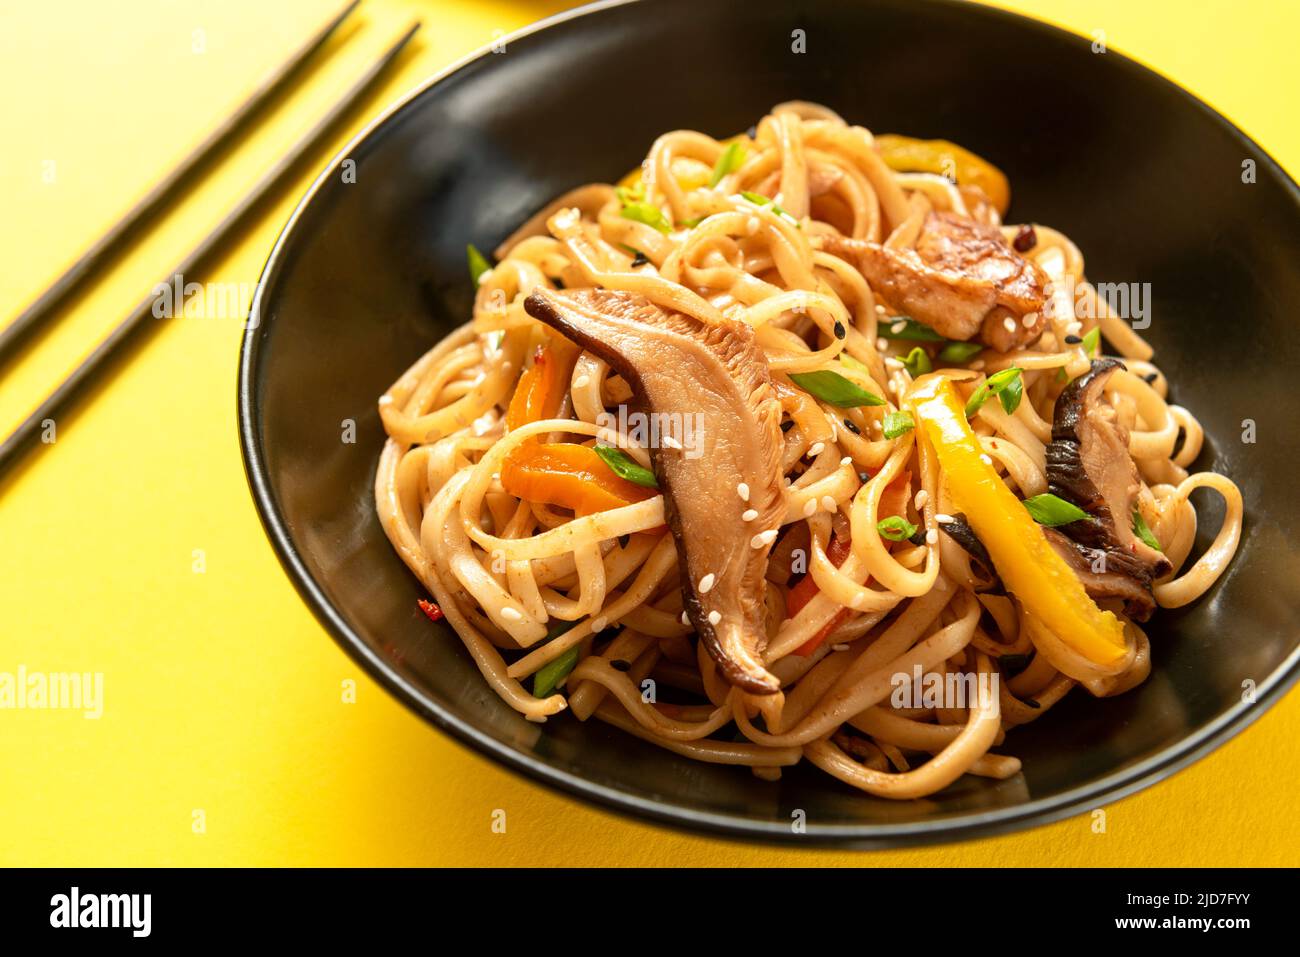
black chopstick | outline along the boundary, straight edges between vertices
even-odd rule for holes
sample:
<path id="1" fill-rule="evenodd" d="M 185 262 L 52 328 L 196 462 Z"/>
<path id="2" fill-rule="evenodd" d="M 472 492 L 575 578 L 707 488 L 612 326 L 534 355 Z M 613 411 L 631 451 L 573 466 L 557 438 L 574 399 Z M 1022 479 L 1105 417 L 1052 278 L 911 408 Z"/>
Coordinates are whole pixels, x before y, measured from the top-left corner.
<path id="1" fill-rule="evenodd" d="M 266 77 L 245 101 L 113 226 L 89 248 L 51 285 L 0 332 L 0 361 L 4 361 L 28 335 L 52 316 L 73 291 L 80 287 L 97 268 L 117 255 L 125 245 L 125 241 L 148 219 L 157 214 L 178 192 L 196 170 L 233 140 L 266 105 L 279 94 L 317 50 L 321 48 L 340 25 L 359 6 L 360 0 L 351 0 L 336 16 L 294 53 L 291 58 Z"/>
<path id="2" fill-rule="evenodd" d="M 310 130 L 289 151 L 253 188 L 221 222 L 184 260 L 165 275 L 161 284 L 169 284 L 174 276 L 195 273 L 218 247 L 249 218 L 263 200 L 289 178 L 301 161 L 322 144 L 338 122 L 359 103 L 382 73 L 393 63 L 421 25 L 417 20 L 390 49 L 344 94 L 343 98 Z M 103 368 L 134 332 L 151 318 L 156 295 L 150 293 L 18 427 L 0 446 L 0 473 L 17 459 L 61 408 Z"/>

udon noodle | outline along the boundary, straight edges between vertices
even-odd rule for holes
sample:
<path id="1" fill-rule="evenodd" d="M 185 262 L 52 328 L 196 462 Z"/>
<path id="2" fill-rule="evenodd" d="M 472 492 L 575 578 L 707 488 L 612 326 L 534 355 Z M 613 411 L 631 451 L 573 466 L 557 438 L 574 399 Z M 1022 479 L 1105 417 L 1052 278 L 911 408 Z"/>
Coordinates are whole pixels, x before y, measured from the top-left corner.
<path id="1" fill-rule="evenodd" d="M 814 104 L 780 104 L 746 135 L 723 141 L 690 130 L 665 133 L 622 185 L 588 184 L 556 199 L 502 244 L 478 282 L 472 320 L 420 357 L 378 401 L 387 438 L 375 480 L 377 511 L 396 551 L 432 595 L 493 690 L 522 716 L 537 723 L 568 709 L 695 760 L 747 766 L 765 780 L 804 760 L 860 790 L 890 799 L 927 796 L 967 774 L 1004 779 L 1019 773 L 1019 759 L 999 752 L 1009 728 L 1040 719 L 1077 684 L 1097 698 L 1123 693 L 1147 678 L 1153 653 L 1145 634 L 1117 597 L 1098 597 L 1098 610 L 1118 616 L 1124 648 L 1105 661 L 1047 625 L 989 533 L 958 535 L 958 477 L 926 421 L 924 400 L 949 389 L 965 403 L 981 386 L 1016 383 L 966 412 L 980 459 L 1014 497 L 1052 502 L 1051 451 L 1063 389 L 1095 368 L 1106 373 L 1097 395 L 1135 467 L 1134 532 L 1164 554 L 1145 591 L 1163 609 L 1194 602 L 1220 577 L 1238 546 L 1244 507 L 1234 482 L 1213 472 L 1187 472 L 1202 448 L 1203 431 L 1190 411 L 1168 401 L 1169 381 L 1151 361 L 1152 349 L 1085 279 L 1083 256 L 1066 235 L 1045 226 L 1004 226 L 1005 182 L 993 168 L 955 146 L 877 136 Z M 666 520 L 665 494 L 654 489 L 598 507 L 568 508 L 503 483 L 502 468 L 531 443 L 617 447 L 624 463 L 650 470 L 653 449 L 618 416 L 636 405 L 634 384 L 591 350 L 576 348 L 554 407 L 541 416 L 507 422 L 523 378 L 558 337 L 524 307 L 533 292 L 593 290 L 624 294 L 707 327 L 731 321 L 751 327 L 780 401 L 780 530 L 767 556 L 761 659 L 781 690 L 761 695 L 727 680 L 684 606 L 682 559 Z M 931 226 L 967 222 L 995 230 L 1051 282 L 1036 338 L 1003 349 L 929 333 L 902 313 L 907 290 L 873 281 L 854 249 L 913 251 Z M 1223 496 L 1226 516 L 1211 545 L 1184 571 L 1198 528 L 1190 493 L 1205 487 Z M 796 384 L 799 375 L 825 371 L 884 402 L 855 405 Z M 898 698 L 905 687 L 981 688 L 968 700 Z M 1093 353 L 1121 356 L 1124 365 L 1102 370 Z M 1008 336 L 1023 340 L 1013 315 L 1002 319 Z"/>

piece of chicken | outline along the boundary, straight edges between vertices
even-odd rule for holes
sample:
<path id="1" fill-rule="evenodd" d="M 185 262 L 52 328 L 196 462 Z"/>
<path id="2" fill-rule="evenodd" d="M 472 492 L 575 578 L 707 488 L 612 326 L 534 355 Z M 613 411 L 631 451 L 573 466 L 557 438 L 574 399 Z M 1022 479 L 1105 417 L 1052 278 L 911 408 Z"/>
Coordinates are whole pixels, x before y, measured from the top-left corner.
<path id="1" fill-rule="evenodd" d="M 913 248 L 894 248 L 865 240 L 830 235 L 818 237 L 823 249 L 856 264 L 872 288 L 900 311 L 951 340 L 977 339 L 1003 353 L 1035 342 L 1045 327 L 1043 312 L 1049 279 L 1040 268 L 1017 253 L 996 228 L 953 213 L 930 212 Z"/>

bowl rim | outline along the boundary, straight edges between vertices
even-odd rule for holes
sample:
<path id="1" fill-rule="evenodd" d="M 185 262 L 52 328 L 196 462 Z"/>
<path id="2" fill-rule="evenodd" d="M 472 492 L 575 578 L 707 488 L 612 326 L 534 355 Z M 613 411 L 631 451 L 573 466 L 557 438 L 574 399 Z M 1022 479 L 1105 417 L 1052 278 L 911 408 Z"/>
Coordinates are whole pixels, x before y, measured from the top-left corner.
<path id="1" fill-rule="evenodd" d="M 598 783 L 510 747 L 428 698 L 360 638 L 313 577 L 295 545 L 272 489 L 261 441 L 261 405 L 256 383 L 261 357 L 264 293 L 274 280 L 306 208 L 348 156 L 433 87 L 493 52 L 493 44 L 485 44 L 425 79 L 385 108 L 344 145 L 311 183 L 279 233 L 260 274 L 241 343 L 237 380 L 237 425 L 246 478 L 262 525 L 282 566 L 298 592 L 333 639 L 358 665 L 403 703 L 453 739 L 530 780 L 638 820 L 726 838 L 811 848 L 878 849 L 970 840 L 1046 824 L 1128 796 L 1183 769 L 1245 729 L 1300 679 L 1300 646 L 1259 684 L 1253 704 L 1241 701 L 1203 727 L 1140 762 L 1061 793 L 1014 806 L 901 823 L 823 824 L 808 820 L 804 833 L 795 833 L 788 821 L 753 819 L 661 801 Z M 1144 81 L 1168 87 L 1273 168 L 1300 213 L 1300 188 L 1283 167 L 1262 147 L 1214 108 L 1159 71 L 1111 48 L 1106 53 Z M 953 8 L 1073 42 L 1088 42 L 1086 38 L 1045 21 L 967 0 L 928 0 L 932 5 Z M 569 21 L 649 0 L 599 0 L 538 20 L 495 41 L 508 44 Z"/>

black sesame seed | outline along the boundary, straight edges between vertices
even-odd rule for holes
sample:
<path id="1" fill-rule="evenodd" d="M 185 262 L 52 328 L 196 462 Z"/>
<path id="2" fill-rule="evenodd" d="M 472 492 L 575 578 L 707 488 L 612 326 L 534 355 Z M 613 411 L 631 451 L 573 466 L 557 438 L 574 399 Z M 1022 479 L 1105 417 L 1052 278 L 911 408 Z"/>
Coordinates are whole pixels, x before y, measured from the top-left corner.
<path id="1" fill-rule="evenodd" d="M 1076 345 L 1082 343 L 1082 338 L 1076 335 L 1066 335 L 1065 340 L 1066 344 Z"/>
<path id="2" fill-rule="evenodd" d="M 845 419 L 843 421 L 844 426 L 851 432 L 856 435 L 861 435 L 861 430 L 851 420 Z"/>
<path id="3" fill-rule="evenodd" d="M 622 659 L 615 659 L 610 662 L 611 667 L 618 671 L 623 672 L 629 671 L 631 667 L 631 663 Z"/>
<path id="4" fill-rule="evenodd" d="M 782 422 L 780 427 L 782 432 L 788 432 L 790 428 L 792 428 L 795 423 L 791 420 L 787 420 Z"/>
<path id="5" fill-rule="evenodd" d="M 842 323 L 837 321 L 833 328 L 836 338 L 840 339 L 844 339 L 847 335 L 845 327 Z"/>
<path id="6" fill-rule="evenodd" d="M 1037 237 L 1033 225 L 1026 224 L 1021 226 L 1014 239 L 1013 244 L 1014 248 L 1020 252 L 1026 252 L 1034 248 L 1037 243 Z"/>
<path id="7" fill-rule="evenodd" d="M 1159 373 L 1153 372 L 1148 374 L 1143 377 L 1148 384 L 1152 384 L 1156 382 L 1159 377 Z"/>
<path id="8" fill-rule="evenodd" d="M 635 268 L 648 264 L 649 260 L 643 252 L 637 251 L 636 252 L 632 262 L 632 267 Z"/>
<path id="9" fill-rule="evenodd" d="M 619 536 L 619 543 L 622 548 L 627 548 L 630 541 L 630 534 L 628 534 Z"/>
<path id="10" fill-rule="evenodd" d="M 865 484 L 871 478 L 870 473 L 865 471 L 861 471 L 857 473 L 859 481 Z"/>

